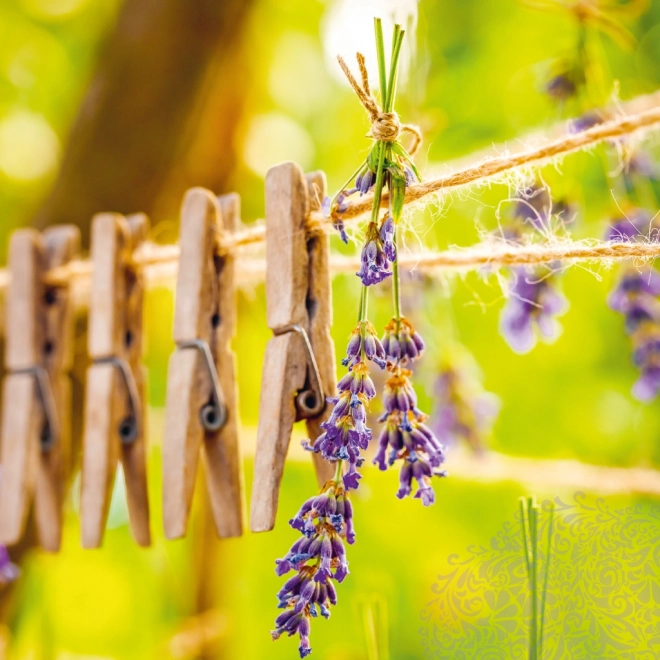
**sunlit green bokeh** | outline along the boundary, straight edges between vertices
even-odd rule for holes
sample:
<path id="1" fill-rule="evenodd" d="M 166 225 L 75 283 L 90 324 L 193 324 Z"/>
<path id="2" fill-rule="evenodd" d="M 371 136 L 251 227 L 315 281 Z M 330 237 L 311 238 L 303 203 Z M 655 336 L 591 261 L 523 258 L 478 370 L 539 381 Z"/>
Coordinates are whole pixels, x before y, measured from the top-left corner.
<path id="1" fill-rule="evenodd" d="M 170 288 L 151 289 L 145 307 L 146 361 L 149 371 L 151 447 L 149 469 L 154 547 L 140 550 L 130 537 L 122 487 L 117 487 L 103 550 L 80 549 L 76 481 L 68 502 L 64 545 L 57 557 L 35 552 L 28 558 L 10 608 L 10 659 L 223 657 L 251 659 L 297 657 L 293 640 L 271 641 L 268 632 L 277 613 L 275 594 L 282 582 L 273 572 L 273 559 L 284 554 L 296 537 L 285 522 L 316 489 L 311 463 L 297 453 L 287 465 L 275 531 L 217 543 L 204 530 L 203 483 L 199 483 L 190 534 L 184 541 L 165 542 L 161 525 L 160 450 L 174 301 Z M 514 355 L 498 333 L 498 317 L 505 300 L 496 273 L 441 277 L 404 286 L 404 303 L 430 347 L 415 373 L 422 408 L 433 411 L 433 380 L 447 348 L 462 343 L 482 369 L 484 387 L 503 402 L 489 446 L 504 454 L 545 459 L 571 459 L 611 467 L 660 466 L 660 408 L 636 402 L 629 393 L 636 376 L 622 319 L 607 308 L 606 297 L 617 276 L 617 265 L 569 268 L 560 280 L 571 307 L 562 319 L 563 335 L 552 345 L 539 344 L 529 356 Z M 572 49 L 577 34 L 568 14 L 536 12 L 513 0 L 420 0 L 408 43 L 397 107 L 403 119 L 421 124 L 426 139 L 418 160 L 422 171 L 508 141 L 563 120 L 576 108 L 557 109 L 540 91 L 551 60 Z M 252 73 L 239 141 L 243 158 L 233 165 L 233 189 L 241 194 L 244 223 L 263 217 L 263 175 L 274 162 L 294 158 L 307 170 L 324 169 L 333 192 L 368 152 L 368 118 L 332 61 L 337 43 L 372 50 L 370 22 L 351 24 L 351 5 L 372 15 L 378 3 L 343 0 L 257 1 L 247 29 Z M 314 658 L 345 660 L 369 657 L 363 619 L 366 602 L 385 603 L 388 653 L 392 660 L 422 658 L 419 613 L 431 596 L 431 586 L 452 553 L 463 553 L 471 544 L 486 544 L 513 514 L 527 486 L 510 480 L 481 484 L 462 474 L 436 484 L 437 504 L 424 510 L 418 500 L 396 500 L 397 476 L 367 465 L 355 502 L 358 543 L 349 551 L 351 574 L 339 590 L 339 602 L 329 622 L 313 622 Z M 7 0 L 0 7 L 0 260 L 4 265 L 8 238 L 13 228 L 28 225 L 55 178 L 67 137 L 91 76 L 103 37 L 110 31 L 120 5 L 117 0 Z M 499 184 L 454 194 L 410 217 L 409 249 L 472 245 L 497 224 L 498 205 L 516 192 L 509 185 Z M 572 232 L 576 238 L 601 238 L 609 216 L 624 202 L 606 175 L 617 166 L 610 148 L 601 147 L 542 170 L 555 197 L 576 200 L 580 210 Z M 269 337 L 263 283 L 239 291 L 236 349 L 241 418 L 246 446 L 245 474 L 249 493 L 264 349 Z M 653 0 L 647 13 L 627 25 L 638 38 L 638 46 L 626 52 L 605 35 L 594 38 L 607 99 L 617 89 L 624 100 L 660 87 L 660 4 Z M 343 275 L 334 278 L 335 320 L 332 332 L 340 359 L 357 311 L 359 291 L 355 277 Z M 218 608 L 218 649 L 204 656 L 179 650 L 176 639 L 202 609 Z M 381 328 L 391 315 L 390 290 L 384 287 L 371 297 L 372 321 Z M 572 490 L 541 487 L 536 496 L 572 498 Z M 176 216 L 151 219 L 171 235 Z M 607 499 L 617 506 L 636 501 L 624 493 Z M 333 237 L 332 250 L 355 253 Z M 510 203 L 501 203 L 502 216 L 510 212 Z"/>

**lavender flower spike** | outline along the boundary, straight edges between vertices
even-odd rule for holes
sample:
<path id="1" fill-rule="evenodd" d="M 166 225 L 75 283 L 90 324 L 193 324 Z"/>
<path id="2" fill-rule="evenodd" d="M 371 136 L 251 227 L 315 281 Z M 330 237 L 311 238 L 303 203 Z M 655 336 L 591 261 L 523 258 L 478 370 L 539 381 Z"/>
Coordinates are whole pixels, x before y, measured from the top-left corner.
<path id="1" fill-rule="evenodd" d="M 360 278 L 365 286 L 369 286 L 380 282 L 393 274 L 389 269 L 390 263 L 384 249 L 383 243 L 376 223 L 370 223 L 367 227 L 364 244 L 361 255 L 361 268 L 357 274 Z"/>
<path id="2" fill-rule="evenodd" d="M 556 338 L 559 327 L 554 317 L 564 312 L 567 306 L 566 298 L 552 286 L 551 278 L 537 279 L 524 268 L 516 268 L 514 272 L 514 279 L 511 289 L 509 298 L 500 318 L 500 331 L 509 345 L 515 352 L 523 354 L 528 352 L 536 345 L 535 325 L 543 337 L 549 340 Z"/>
<path id="3" fill-rule="evenodd" d="M 296 541 L 284 558 L 276 561 L 276 573 L 280 576 L 292 571 L 297 573 L 286 582 L 277 594 L 279 608 L 285 610 L 276 618 L 275 629 L 270 632 L 274 640 L 286 633 L 289 637 L 298 634 L 300 641 L 298 649 L 301 658 L 305 658 L 311 651 L 309 639 L 311 619 L 320 615 L 327 619 L 330 615 L 330 607 L 338 602 L 333 580 L 341 583 L 349 573 L 342 535 L 350 545 L 355 539 L 352 523 L 352 507 L 341 482 L 332 480 L 326 484 L 319 495 L 306 501 L 290 522 L 293 528 L 302 532 L 303 536 Z"/>
<path id="4" fill-rule="evenodd" d="M 388 362 L 393 365 L 406 364 L 420 358 L 425 348 L 425 344 L 421 336 L 417 333 L 412 325 L 404 316 L 397 320 L 394 318 L 385 326 L 382 344 L 385 351 Z"/>
<path id="5" fill-rule="evenodd" d="M 1 588 L 14 581 L 20 576 L 20 568 L 11 562 L 8 552 L 5 546 L 0 546 L 0 588 Z"/>

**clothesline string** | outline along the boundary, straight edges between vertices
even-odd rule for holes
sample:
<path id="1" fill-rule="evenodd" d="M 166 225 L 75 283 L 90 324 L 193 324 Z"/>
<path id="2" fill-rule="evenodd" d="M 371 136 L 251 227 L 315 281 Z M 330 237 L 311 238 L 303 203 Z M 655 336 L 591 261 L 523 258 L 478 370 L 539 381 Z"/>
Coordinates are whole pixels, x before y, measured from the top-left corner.
<path id="1" fill-rule="evenodd" d="M 414 203 L 446 190 L 468 185 L 496 180 L 509 172 L 525 167 L 538 166 L 570 153 L 588 149 L 604 141 L 620 139 L 644 131 L 660 128 L 660 92 L 634 99 L 623 106 L 619 116 L 578 133 L 569 133 L 513 154 L 483 158 L 475 164 L 464 167 L 451 174 L 442 175 L 407 187 L 406 203 Z M 660 247 L 655 244 L 640 244 L 581 243 L 561 242 L 557 244 L 526 246 L 502 246 L 488 242 L 464 249 L 455 249 L 434 253 L 400 254 L 400 262 L 403 267 L 472 270 L 488 265 L 497 266 L 547 263 L 559 259 L 586 261 L 636 258 L 651 259 L 660 256 Z M 266 226 L 259 220 L 252 225 L 232 234 L 224 234 L 218 237 L 219 252 L 226 254 L 264 243 L 266 239 Z M 146 270 L 169 265 L 175 266 L 179 256 L 178 245 L 158 245 L 148 244 L 133 255 L 135 263 Z M 52 286 L 62 285 L 72 280 L 90 279 L 93 267 L 89 260 L 75 260 L 64 266 L 51 270 L 46 275 L 46 284 Z M 348 202 L 348 209 L 339 217 L 346 222 L 356 220 L 371 209 L 371 195 L 366 195 L 356 202 Z M 315 211 L 308 215 L 307 231 L 332 231 L 332 220 Z M 331 265 L 335 272 L 346 272 L 360 266 L 354 257 L 333 257 Z M 6 269 L 0 269 L 0 292 L 7 288 L 9 275 Z M 383 194 L 383 205 L 387 205 L 387 194 Z M 557 133 L 556 127 L 550 133 Z"/>

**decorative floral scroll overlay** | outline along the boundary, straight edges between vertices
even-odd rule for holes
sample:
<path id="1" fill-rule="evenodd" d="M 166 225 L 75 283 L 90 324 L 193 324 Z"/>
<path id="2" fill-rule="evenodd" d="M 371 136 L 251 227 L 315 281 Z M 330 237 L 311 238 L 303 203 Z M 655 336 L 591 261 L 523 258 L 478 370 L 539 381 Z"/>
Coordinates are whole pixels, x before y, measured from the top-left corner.
<path id="1" fill-rule="evenodd" d="M 603 499 L 590 499 L 578 491 L 569 505 L 556 497 L 555 525 L 546 606 L 543 660 L 654 660 L 660 657 L 660 507 L 646 502 L 622 509 L 610 509 Z M 519 513 L 514 522 L 506 522 L 488 548 L 471 546 L 463 559 L 454 554 L 448 558 L 448 565 L 432 586 L 433 597 L 422 611 L 420 633 L 426 658 L 461 660 L 503 660 L 528 658 L 529 600 Z M 546 515 L 541 517 L 540 535 L 545 536 Z M 542 510 L 547 511 L 551 502 L 545 501 Z"/>

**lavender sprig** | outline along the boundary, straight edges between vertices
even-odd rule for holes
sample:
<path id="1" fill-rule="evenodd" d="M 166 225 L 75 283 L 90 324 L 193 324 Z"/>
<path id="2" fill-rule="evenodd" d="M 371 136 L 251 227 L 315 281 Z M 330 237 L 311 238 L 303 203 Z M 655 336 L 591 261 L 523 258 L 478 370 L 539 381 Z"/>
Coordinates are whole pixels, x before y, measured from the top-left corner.
<path id="1" fill-rule="evenodd" d="M 633 396 L 643 402 L 653 401 L 660 391 L 660 300 L 660 273 L 653 267 L 638 269 L 630 266 L 623 269 L 620 275 L 616 286 L 607 299 L 610 308 L 624 316 L 625 331 L 631 338 L 633 346 L 633 362 L 640 371 L 640 376 L 633 386 L 632 391 Z M 619 242 L 633 242 L 643 240 L 658 242 L 660 236 L 651 215 L 643 209 L 629 209 L 624 217 L 613 220 L 606 233 L 607 240 Z"/>
<path id="2" fill-rule="evenodd" d="M 367 449 L 373 433 L 366 425 L 366 409 L 377 392 L 370 376 L 368 361 L 384 369 L 387 364 L 387 355 L 367 317 L 368 287 L 390 276 L 389 265 L 396 256 L 393 221 L 386 219 L 377 223 L 382 191 L 387 179 L 391 190 L 402 188 L 398 182 L 410 179 L 400 163 L 407 157 L 402 147 L 398 148 L 396 160 L 392 158 L 393 146 L 374 134 L 375 143 L 366 161 L 358 168 L 332 202 L 325 202 L 326 212 L 332 213 L 343 241 L 349 240 L 340 217 L 347 197 L 357 192 L 364 194 L 373 189 L 372 219 L 367 228 L 360 275 L 363 282 L 357 324 L 350 336 L 343 365 L 349 370 L 337 385 L 338 395 L 328 399 L 334 406 L 331 415 L 322 425 L 323 433 L 312 443 L 303 443 L 306 449 L 318 453 L 337 466 L 334 479 L 326 484 L 319 495 L 306 501 L 289 524 L 302 534 L 284 557 L 276 561 L 276 573 L 282 575 L 296 571 L 278 593 L 278 605 L 285 611 L 277 617 L 271 636 L 276 640 L 283 634 L 300 636 L 299 653 L 302 659 L 311 653 L 309 638 L 312 618 L 330 616 L 330 608 L 337 603 L 335 584 L 343 581 L 349 572 L 343 539 L 349 544 L 355 543 L 353 511 L 348 492 L 358 488 L 361 476 L 357 470 L 363 463 L 362 452 Z M 375 21 L 381 95 L 384 113 L 389 113 L 393 103 L 397 64 L 404 32 L 397 24 L 394 31 L 389 86 L 387 82 L 381 21 Z M 365 89 L 356 90 L 369 95 L 364 60 L 359 58 Z"/>

